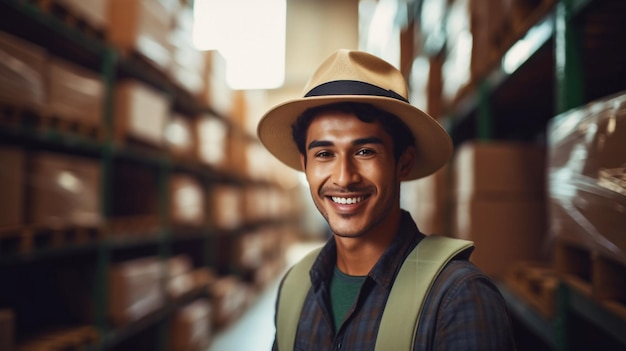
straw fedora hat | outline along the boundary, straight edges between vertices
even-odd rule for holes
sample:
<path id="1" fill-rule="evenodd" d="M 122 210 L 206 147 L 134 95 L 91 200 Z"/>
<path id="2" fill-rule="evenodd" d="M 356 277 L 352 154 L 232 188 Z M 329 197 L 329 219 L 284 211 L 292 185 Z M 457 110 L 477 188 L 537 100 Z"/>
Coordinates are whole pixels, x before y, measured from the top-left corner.
<path id="1" fill-rule="evenodd" d="M 315 72 L 305 87 L 303 97 L 285 102 L 270 109 L 260 120 L 257 130 L 260 140 L 269 151 L 282 162 L 298 171 L 302 171 L 298 149 L 293 139 L 291 127 L 295 120 L 309 108 L 340 102 L 357 102 L 370 104 L 397 116 L 409 127 L 415 137 L 417 157 L 410 174 L 405 180 L 417 179 L 431 174 L 447 163 L 452 154 L 453 148 L 450 137 L 440 124 L 427 114 L 409 103 L 407 85 L 401 72 L 384 60 L 365 52 L 342 49 L 331 55 Z"/>

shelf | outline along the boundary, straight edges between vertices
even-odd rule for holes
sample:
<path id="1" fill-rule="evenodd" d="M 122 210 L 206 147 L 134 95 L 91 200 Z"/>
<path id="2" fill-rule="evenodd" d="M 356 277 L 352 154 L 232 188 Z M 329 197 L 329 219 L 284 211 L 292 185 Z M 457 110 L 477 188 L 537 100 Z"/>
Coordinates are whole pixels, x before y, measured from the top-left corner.
<path id="1" fill-rule="evenodd" d="M 529 304 L 503 284 L 501 282 L 498 287 L 506 302 L 512 315 L 523 323 L 533 332 L 537 335 L 548 345 L 553 349 L 556 349 L 557 343 L 554 322 L 547 320 L 542 316 Z"/>
<path id="2" fill-rule="evenodd" d="M 77 62 L 96 71 L 98 71 L 108 47 L 95 38 L 90 37 L 78 29 L 70 27 L 58 18 L 43 13 L 35 4 L 24 1 L 10 0 L 0 0 L 0 30 L 4 30 L 43 47 L 54 55 Z"/>
<path id="3" fill-rule="evenodd" d="M 110 350 L 120 343 L 145 330 L 165 320 L 175 312 L 187 304 L 204 297 L 208 296 L 206 287 L 204 288 L 188 294 L 178 299 L 166 303 L 166 306 L 155 312 L 143 318 L 124 327 L 107 331 L 99 345 L 88 349 L 89 351 Z"/>
<path id="4" fill-rule="evenodd" d="M 626 347 L 626 319 L 620 317 L 608 310 L 606 308 L 574 288 L 569 287 L 566 283 L 562 285 L 569 300 L 567 307 L 577 314 L 581 316 L 598 327 Z"/>
<path id="5" fill-rule="evenodd" d="M 19 264 L 23 264 L 46 260 L 51 260 L 56 258 L 69 256 L 78 254 L 91 253 L 95 253 L 99 243 L 88 243 L 86 244 L 78 244 L 68 245 L 63 247 L 35 249 L 31 252 L 25 253 L 4 253 L 0 258 L 0 267 Z"/>

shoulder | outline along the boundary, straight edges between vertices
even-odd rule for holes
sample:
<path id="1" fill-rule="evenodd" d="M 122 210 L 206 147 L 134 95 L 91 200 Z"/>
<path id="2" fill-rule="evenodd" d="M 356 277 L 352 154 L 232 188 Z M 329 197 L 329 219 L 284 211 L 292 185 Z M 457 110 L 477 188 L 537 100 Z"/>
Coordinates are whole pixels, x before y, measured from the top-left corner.
<path id="1" fill-rule="evenodd" d="M 445 300 L 459 298 L 460 295 L 466 295 L 475 299 L 488 298 L 496 297 L 501 299 L 500 293 L 493 280 L 468 260 L 454 260 L 449 263 L 445 267 L 434 282 L 431 292 L 431 297 Z"/>
<path id="2" fill-rule="evenodd" d="M 504 350 L 513 349 L 512 331 L 506 302 L 492 279 L 481 271 L 471 262 L 464 260 L 450 261 L 435 281 L 424 306 L 424 310 L 420 320 L 420 327 L 416 336 L 416 345 L 431 345 L 423 349 L 485 350 Z"/>

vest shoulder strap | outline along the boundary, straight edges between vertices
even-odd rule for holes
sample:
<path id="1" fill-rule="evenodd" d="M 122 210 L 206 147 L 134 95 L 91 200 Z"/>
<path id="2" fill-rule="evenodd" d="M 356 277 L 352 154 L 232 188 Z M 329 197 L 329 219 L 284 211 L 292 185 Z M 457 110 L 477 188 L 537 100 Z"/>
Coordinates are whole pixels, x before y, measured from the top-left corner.
<path id="1" fill-rule="evenodd" d="M 412 350 L 414 338 L 424 301 L 435 279 L 446 264 L 456 256 L 473 247 L 473 242 L 436 235 L 432 235 L 424 238 L 411 252 L 403 264 L 394 283 L 384 310 L 377 337 L 375 350 Z M 278 349 L 282 351 L 293 350 L 298 323 L 303 305 L 311 286 L 309 271 L 322 248 L 318 248 L 309 253 L 288 272 L 283 282 L 279 297 L 277 311 L 277 335 Z"/>
<path id="2" fill-rule="evenodd" d="M 415 336 L 424 302 L 434 282 L 447 263 L 451 261 L 454 257 L 473 247 L 473 242 L 437 235 L 431 235 L 424 238 L 413 250 L 402 265 L 393 285 L 384 310 L 377 337 L 375 350 L 413 350 Z"/>
<path id="3" fill-rule="evenodd" d="M 307 295 L 311 287 L 310 276 L 309 272 L 322 247 L 313 250 L 291 268 L 284 279 L 280 292 L 278 301 L 276 321 L 278 350 L 294 350 L 296 330 L 303 305 Z"/>

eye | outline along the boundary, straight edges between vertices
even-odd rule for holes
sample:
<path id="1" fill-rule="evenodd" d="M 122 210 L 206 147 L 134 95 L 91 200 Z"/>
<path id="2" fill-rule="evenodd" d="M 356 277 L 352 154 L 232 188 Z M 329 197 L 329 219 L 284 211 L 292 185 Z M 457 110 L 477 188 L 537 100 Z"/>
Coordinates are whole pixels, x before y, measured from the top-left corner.
<path id="1" fill-rule="evenodd" d="M 316 158 L 327 158 L 332 157 L 333 154 L 331 152 L 323 150 L 323 151 L 316 152 L 314 155 Z"/>
<path id="2" fill-rule="evenodd" d="M 374 155 L 375 153 L 375 151 L 371 149 L 363 148 L 364 149 L 359 149 L 356 153 L 356 155 L 361 156 L 365 156 Z"/>

